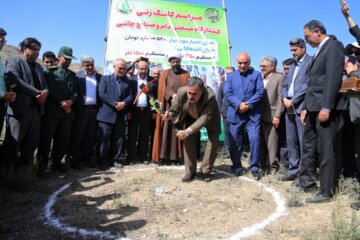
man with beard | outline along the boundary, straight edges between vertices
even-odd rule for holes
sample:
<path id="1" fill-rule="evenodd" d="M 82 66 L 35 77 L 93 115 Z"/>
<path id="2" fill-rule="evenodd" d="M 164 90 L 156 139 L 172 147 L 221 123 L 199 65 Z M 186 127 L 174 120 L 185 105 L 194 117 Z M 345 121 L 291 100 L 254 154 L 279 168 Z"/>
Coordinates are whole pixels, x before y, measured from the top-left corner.
<path id="1" fill-rule="evenodd" d="M 22 54 L 14 56 L 9 58 L 6 66 L 7 82 L 11 89 L 16 95 L 15 101 L 10 102 L 7 109 L 7 119 L 8 129 L 5 140 L 5 147 L 11 162 L 17 168 L 23 166 L 27 167 L 32 165 L 34 152 L 38 145 L 40 134 L 40 122 L 42 110 L 42 106 L 48 96 L 48 92 L 42 66 L 36 62 L 41 48 L 41 44 L 36 38 L 25 38 L 19 45 Z"/>
<path id="2" fill-rule="evenodd" d="M 175 163 L 179 161 L 182 155 L 181 150 L 180 141 L 177 140 L 176 136 L 176 132 L 172 125 L 170 121 L 164 121 L 162 122 L 160 114 L 157 114 L 156 119 L 156 126 L 153 146 L 152 159 L 155 162 L 160 162 L 166 163 L 171 162 Z M 168 60 L 172 69 L 164 70 L 161 74 L 158 84 L 158 100 L 161 104 L 164 111 L 167 111 L 171 106 L 171 102 L 175 97 L 177 93 L 178 88 L 186 85 L 186 83 L 189 78 L 189 73 L 181 68 L 181 61 L 182 57 L 180 53 L 178 53 L 169 56 Z"/>
<path id="3" fill-rule="evenodd" d="M 55 171 L 67 171 L 61 164 L 61 161 L 69 145 L 71 133 L 71 127 L 73 116 L 72 106 L 77 97 L 76 85 L 76 74 L 69 69 L 72 59 L 76 59 L 73 55 L 73 50 L 69 47 L 64 46 L 60 48 L 58 55 L 58 65 L 50 68 L 45 71 L 45 75 L 49 88 L 49 98 L 45 105 L 44 127 L 42 126 L 41 138 L 39 147 L 40 157 L 39 175 L 41 176 L 47 168 L 51 143 L 52 139 L 53 141 L 52 155 L 53 169 Z"/>
<path id="4" fill-rule="evenodd" d="M 178 93 L 175 97 L 172 105 L 169 110 L 165 112 L 163 119 L 166 120 L 172 119 L 173 122 L 178 131 L 176 135 L 179 139 L 184 141 L 184 158 L 186 175 L 182 178 L 182 182 L 188 182 L 194 180 L 196 173 L 197 157 L 196 148 L 197 136 L 195 133 L 199 132 L 202 127 L 206 128 L 208 135 L 207 145 L 201 166 L 202 179 L 206 182 L 211 182 L 211 171 L 216 157 L 218 142 L 218 138 L 221 131 L 220 124 L 220 114 L 216 100 L 215 94 L 210 87 L 204 85 L 203 80 L 197 77 L 191 77 L 188 81 L 187 85 L 178 89 Z"/>

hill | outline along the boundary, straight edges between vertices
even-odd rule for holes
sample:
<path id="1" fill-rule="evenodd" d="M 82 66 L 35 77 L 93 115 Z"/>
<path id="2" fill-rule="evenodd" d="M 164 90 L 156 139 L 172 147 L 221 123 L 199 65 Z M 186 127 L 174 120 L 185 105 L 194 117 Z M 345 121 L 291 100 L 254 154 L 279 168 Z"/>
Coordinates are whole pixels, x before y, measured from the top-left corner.
<path id="1" fill-rule="evenodd" d="M 6 60 L 11 56 L 19 54 L 19 50 L 17 47 L 10 45 L 5 45 L 1 51 L 0 50 L 0 55 L 1 59 L 5 65 Z M 81 64 L 77 63 L 73 63 L 70 65 L 70 69 L 75 72 L 77 72 L 81 70 Z M 97 71 L 102 74 L 103 72 L 103 68 L 98 66 L 96 66 Z M 41 59 L 38 59 L 38 61 L 41 65 L 42 63 Z"/>

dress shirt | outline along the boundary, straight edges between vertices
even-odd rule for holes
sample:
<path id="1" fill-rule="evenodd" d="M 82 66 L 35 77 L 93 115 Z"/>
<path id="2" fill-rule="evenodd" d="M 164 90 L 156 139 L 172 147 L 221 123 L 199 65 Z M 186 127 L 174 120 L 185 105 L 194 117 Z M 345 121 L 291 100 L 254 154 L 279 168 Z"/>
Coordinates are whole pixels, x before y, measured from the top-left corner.
<path id="1" fill-rule="evenodd" d="M 147 107 L 147 97 L 145 93 L 141 93 L 139 96 L 137 101 L 136 104 L 137 107 Z M 138 75 L 137 86 L 137 92 L 140 92 L 141 91 L 140 86 L 142 85 L 146 85 L 147 81 L 147 76 L 145 79 L 141 79 Z"/>
<path id="2" fill-rule="evenodd" d="M 96 91 L 97 85 L 96 77 L 96 73 L 92 74 L 94 75 L 90 75 L 86 74 L 85 78 L 86 92 L 84 98 L 84 105 L 96 105 L 97 95 Z"/>
<path id="3" fill-rule="evenodd" d="M 297 76 L 300 65 L 302 63 L 304 59 L 307 54 L 305 54 L 299 61 L 295 61 L 294 63 L 295 67 L 294 73 L 292 79 L 292 81 L 288 90 L 288 97 L 293 97 L 294 93 L 294 84 L 296 77 Z"/>

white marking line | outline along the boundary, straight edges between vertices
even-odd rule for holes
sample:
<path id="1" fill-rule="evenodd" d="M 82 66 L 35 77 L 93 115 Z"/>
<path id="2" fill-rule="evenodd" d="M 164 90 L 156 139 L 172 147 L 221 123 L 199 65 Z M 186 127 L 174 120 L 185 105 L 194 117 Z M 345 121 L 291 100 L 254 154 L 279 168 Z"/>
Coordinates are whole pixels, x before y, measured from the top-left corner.
<path id="1" fill-rule="evenodd" d="M 46 222 L 55 228 L 63 232 L 68 233 L 76 233 L 82 236 L 91 236 L 98 237 L 102 239 L 128 240 L 124 238 L 122 236 L 113 234 L 109 231 L 105 231 L 91 230 L 73 227 L 67 225 L 60 222 L 60 220 L 54 216 L 53 217 L 52 209 L 59 195 L 71 186 L 71 183 L 67 183 L 62 187 L 58 190 L 53 193 L 49 198 L 44 208 L 44 213 Z M 243 228 L 238 232 L 230 238 L 232 239 L 242 239 L 250 236 L 255 234 L 280 217 L 286 214 L 287 210 L 286 204 L 278 192 L 263 183 L 254 180 L 246 177 L 239 177 L 239 178 L 250 182 L 264 189 L 272 195 L 277 206 L 275 212 L 267 218 L 260 222 L 254 224 L 249 227 Z M 184 168 L 181 166 L 165 166 L 161 167 L 138 169 L 127 169 L 115 171 L 113 172 L 118 172 L 125 171 L 123 172 L 137 171 L 141 171 L 155 169 L 167 169 L 180 170 Z M 79 180 L 79 182 L 90 179 L 100 175 L 95 175 L 86 177 Z M 230 176 L 232 175 L 228 173 L 223 171 L 214 170 L 214 172 Z"/>
<path id="2" fill-rule="evenodd" d="M 249 227 L 242 228 L 242 229 L 230 238 L 233 240 L 238 239 L 242 239 L 251 236 L 255 234 L 259 231 L 263 229 L 268 225 L 287 213 L 287 208 L 285 202 L 280 195 L 280 194 L 270 187 L 265 184 L 243 176 L 238 178 L 245 180 L 254 184 L 263 189 L 271 194 L 276 204 L 276 208 L 274 212 L 268 217 L 260 222 L 254 224 Z M 219 171 L 215 170 L 215 172 L 221 173 L 227 175 L 232 175 L 228 173 L 223 171 Z"/>

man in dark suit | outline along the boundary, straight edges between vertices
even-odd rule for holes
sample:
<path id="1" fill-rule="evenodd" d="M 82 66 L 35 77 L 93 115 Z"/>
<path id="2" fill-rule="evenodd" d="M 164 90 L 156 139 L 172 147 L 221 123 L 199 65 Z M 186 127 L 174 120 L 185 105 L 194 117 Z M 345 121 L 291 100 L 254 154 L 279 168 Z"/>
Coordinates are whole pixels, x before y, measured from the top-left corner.
<path id="1" fill-rule="evenodd" d="M 261 175 L 259 163 L 260 143 L 260 119 L 261 117 L 258 105 L 264 94 L 264 89 L 263 80 L 260 72 L 256 71 L 250 67 L 251 60 L 249 54 L 244 52 L 239 54 L 237 57 L 237 63 L 239 69 L 229 74 L 225 83 L 225 95 L 229 103 L 227 118 L 230 128 L 230 157 L 232 161 L 232 172 L 237 175 L 243 175 L 244 173 L 241 162 L 241 158 L 243 146 L 243 129 L 246 127 L 250 143 L 250 158 L 249 169 L 255 178 L 259 179 Z"/>
<path id="2" fill-rule="evenodd" d="M 313 20 L 304 25 L 304 39 L 313 47 L 319 48 L 318 49 L 309 68 L 308 79 L 308 88 L 305 95 L 303 110 L 301 113 L 301 122 L 305 124 L 303 142 L 303 152 L 299 176 L 301 186 L 303 189 L 316 187 L 316 153 L 319 158 L 320 190 L 314 196 L 305 200 L 308 203 L 318 203 L 330 201 L 331 197 L 335 194 L 337 178 L 336 173 L 335 142 L 337 113 L 334 108 L 337 96 L 342 80 L 342 75 L 344 67 L 344 48 L 342 43 L 326 35 L 326 28 L 322 23 L 316 20 Z"/>
<path id="3" fill-rule="evenodd" d="M 43 105 L 48 95 L 48 90 L 42 66 L 36 62 L 42 44 L 36 38 L 27 38 L 20 43 L 21 55 L 12 56 L 8 59 L 6 68 L 7 82 L 11 90 L 16 93 L 16 97 L 15 101 L 10 102 L 7 109 L 8 125 L 8 129 L 5 140 L 6 150 L 8 152 L 10 160 L 14 163 L 16 168 L 22 166 L 31 166 L 34 156 L 34 152 L 38 145 L 40 136 L 40 121 L 43 110 Z"/>
<path id="4" fill-rule="evenodd" d="M 128 134 L 128 151 L 127 161 L 130 162 L 134 161 L 136 157 L 140 162 L 145 164 L 149 164 L 148 154 L 149 148 L 150 127 L 151 121 L 151 107 L 149 101 L 150 96 L 149 94 L 153 95 L 154 91 L 155 91 L 152 77 L 148 76 L 148 61 L 140 60 L 137 64 L 138 73 L 135 77 L 135 79 L 131 81 L 132 85 L 132 90 L 135 96 L 135 100 L 129 109 L 128 116 L 129 121 L 128 122 L 129 131 Z"/>
<path id="5" fill-rule="evenodd" d="M 72 129 L 72 141 L 70 146 L 71 150 L 70 150 L 72 157 L 72 168 L 79 170 L 81 169 L 83 164 L 94 168 L 95 164 L 91 159 L 93 154 L 97 129 L 97 122 L 96 117 L 100 99 L 98 88 L 102 75 L 97 72 L 95 67 L 94 60 L 91 56 L 83 55 L 81 58 L 81 63 L 83 70 L 76 74 L 77 80 L 76 84 L 78 92 L 78 96 L 73 108 L 75 116 Z"/>
<path id="6" fill-rule="evenodd" d="M 197 157 L 196 148 L 197 137 L 196 135 L 203 126 L 207 129 L 208 136 L 208 140 L 201 166 L 201 173 L 205 182 L 211 182 L 211 173 L 217 152 L 218 138 L 221 130 L 220 125 L 220 115 L 216 100 L 216 96 L 209 86 L 204 86 L 204 82 L 199 77 L 193 77 L 188 80 L 187 86 L 181 87 L 178 89 L 176 97 L 172 100 L 172 105 L 168 111 L 164 115 L 163 119 L 167 120 L 171 118 L 173 123 L 178 130 L 176 135 L 179 139 L 184 141 L 184 158 L 186 175 L 182 178 L 182 182 L 188 182 L 194 179 L 196 174 Z"/>
<path id="7" fill-rule="evenodd" d="M 222 81 L 219 87 L 218 93 L 217 96 L 217 100 L 220 112 L 223 120 L 224 136 L 224 145 L 228 155 L 230 151 L 230 146 L 229 137 L 230 133 L 229 132 L 229 126 L 227 120 L 227 116 L 228 108 L 229 104 L 225 96 L 224 90 L 225 82 L 226 81 Z M 232 66 L 228 66 L 230 67 L 226 67 L 225 70 L 226 75 L 236 70 L 235 69 L 233 66 Z"/>
<path id="8" fill-rule="evenodd" d="M 133 93 L 132 93 L 130 80 L 126 76 L 127 65 L 125 59 L 116 59 L 114 66 L 114 74 L 101 77 L 99 88 L 99 94 L 101 101 L 96 119 L 99 121 L 99 155 L 99 165 L 100 169 L 104 170 L 111 166 L 113 166 L 120 156 L 125 134 L 125 124 L 127 111 L 133 101 Z M 119 163 L 118 167 L 122 167 Z"/>
<path id="9" fill-rule="evenodd" d="M 264 56 L 261 61 L 260 68 L 263 75 L 264 89 L 264 96 L 262 99 L 260 104 L 261 114 L 262 141 L 266 148 L 261 148 L 261 160 L 264 166 L 261 166 L 266 169 L 265 174 L 269 174 L 273 171 L 277 171 L 279 168 L 279 162 L 277 161 L 278 143 L 278 128 L 280 124 L 280 120 L 283 109 L 281 98 L 281 89 L 283 81 L 285 77 L 283 74 L 276 72 L 277 62 L 276 58 L 269 56 Z"/>
<path id="10" fill-rule="evenodd" d="M 289 42 L 290 46 L 290 50 L 293 56 L 295 63 L 290 66 L 289 71 L 282 87 L 282 101 L 285 107 L 286 113 L 285 119 L 286 127 L 286 138 L 288 150 L 289 164 L 288 173 L 281 178 L 282 181 L 291 181 L 296 178 L 299 171 L 302 154 L 302 145 L 304 126 L 300 120 L 300 116 L 307 87 L 308 71 L 309 66 L 312 61 L 312 57 L 306 54 L 306 45 L 304 40 L 300 38 L 294 38 Z"/>

